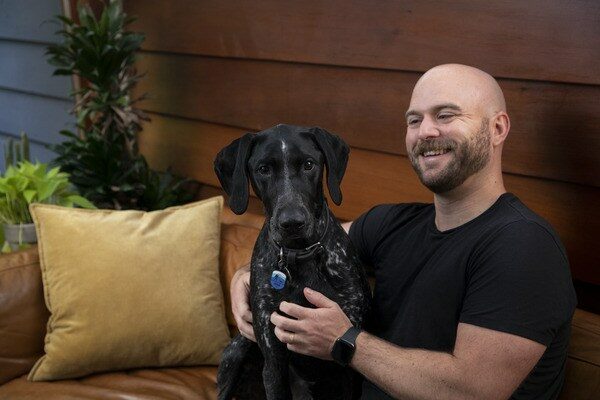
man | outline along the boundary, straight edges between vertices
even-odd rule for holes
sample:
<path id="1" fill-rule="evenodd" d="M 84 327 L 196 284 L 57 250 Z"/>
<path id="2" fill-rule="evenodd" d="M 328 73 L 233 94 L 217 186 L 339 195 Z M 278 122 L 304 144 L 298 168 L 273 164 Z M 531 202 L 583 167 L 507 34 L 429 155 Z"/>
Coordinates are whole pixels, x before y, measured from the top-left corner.
<path id="1" fill-rule="evenodd" d="M 565 251 L 551 227 L 504 189 L 501 168 L 502 147 L 510 128 L 503 94 L 496 81 L 484 71 L 462 65 L 451 64 L 436 67 L 425 73 L 416 84 L 406 116 L 407 124 L 406 146 L 409 158 L 422 183 L 434 193 L 434 204 L 406 204 L 377 206 L 345 226 L 364 261 L 375 266 L 375 284 L 373 308 L 367 329 L 355 338 L 355 351 L 349 365 L 365 376 L 363 399 L 411 398 L 415 399 L 556 399 L 562 386 L 571 319 L 576 302 Z M 333 345 L 352 325 L 337 305 L 323 295 L 307 288 L 304 295 L 317 308 L 311 309 L 284 302 L 279 308 L 292 319 L 275 312 L 271 318 L 277 336 L 292 351 L 330 360 Z M 253 337 L 247 294 L 248 271 L 236 275 L 232 284 L 233 309 L 243 336 Z"/>

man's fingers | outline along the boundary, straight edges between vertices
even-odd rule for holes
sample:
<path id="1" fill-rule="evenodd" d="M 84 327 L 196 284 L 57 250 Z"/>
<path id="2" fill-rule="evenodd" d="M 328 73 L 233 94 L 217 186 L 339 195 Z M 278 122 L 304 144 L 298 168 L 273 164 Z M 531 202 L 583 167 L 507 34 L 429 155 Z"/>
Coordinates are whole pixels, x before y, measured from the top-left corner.
<path id="1" fill-rule="evenodd" d="M 294 332 L 290 332 L 282 329 L 276 326 L 275 327 L 274 332 L 277 338 L 283 343 L 290 344 L 294 344 L 296 335 Z"/>
<path id="2" fill-rule="evenodd" d="M 254 333 L 253 326 L 249 324 L 243 323 L 242 324 L 238 324 L 238 329 L 241 335 L 251 340 L 254 342 L 257 342 Z"/>
<path id="3" fill-rule="evenodd" d="M 276 312 L 272 312 L 270 320 L 277 327 L 278 327 L 287 331 L 295 332 L 299 332 L 303 331 L 300 322 L 296 320 L 285 317 L 281 315 Z"/>
<path id="4" fill-rule="evenodd" d="M 240 330 L 240 334 L 246 338 L 256 343 L 257 341 L 254 334 L 253 330 L 248 331 L 244 331 Z"/>
<path id="5" fill-rule="evenodd" d="M 247 323 L 252 324 L 253 322 L 253 316 L 250 310 L 246 310 L 242 315 L 242 317 Z"/>
<path id="6" fill-rule="evenodd" d="M 311 289 L 305 286 L 304 290 L 304 294 L 307 300 L 312 304 L 319 308 L 329 308 L 333 307 L 337 305 L 334 301 L 328 298 L 321 293 Z"/>
<path id="7" fill-rule="evenodd" d="M 298 319 L 304 318 L 309 316 L 314 310 L 309 308 L 303 307 L 296 304 L 283 301 L 280 305 L 279 309 L 286 314 Z"/>

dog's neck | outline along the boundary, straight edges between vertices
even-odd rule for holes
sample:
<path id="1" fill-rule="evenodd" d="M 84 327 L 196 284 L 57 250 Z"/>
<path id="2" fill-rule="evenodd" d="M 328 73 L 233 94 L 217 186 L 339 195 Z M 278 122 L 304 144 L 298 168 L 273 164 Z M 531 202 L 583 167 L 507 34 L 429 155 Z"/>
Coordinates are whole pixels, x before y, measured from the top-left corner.
<path id="1" fill-rule="evenodd" d="M 270 242 L 276 249 L 278 256 L 278 268 L 284 271 L 291 281 L 292 276 L 291 272 L 296 265 L 312 260 L 318 255 L 324 253 L 324 248 L 323 244 L 329 229 L 331 215 L 326 201 L 323 201 L 323 206 L 320 217 L 317 222 L 316 231 L 319 239 L 317 241 L 302 249 L 296 249 L 288 248 L 282 245 L 269 236 Z"/>

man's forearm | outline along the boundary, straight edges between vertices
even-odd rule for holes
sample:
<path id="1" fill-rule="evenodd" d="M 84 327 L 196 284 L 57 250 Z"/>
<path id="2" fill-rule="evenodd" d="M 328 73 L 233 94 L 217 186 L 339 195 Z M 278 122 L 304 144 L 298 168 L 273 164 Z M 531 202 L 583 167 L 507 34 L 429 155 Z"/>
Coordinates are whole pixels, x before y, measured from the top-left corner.
<path id="1" fill-rule="evenodd" d="M 367 333 L 363 332 L 358 337 L 356 343 L 357 349 L 352 361 L 351 366 L 366 377 L 370 381 L 395 398 L 410 399 L 475 399 L 490 398 L 489 394 L 481 393 L 481 382 L 477 382 L 478 377 L 471 373 L 463 362 L 451 354 L 426 350 L 401 348 Z"/>

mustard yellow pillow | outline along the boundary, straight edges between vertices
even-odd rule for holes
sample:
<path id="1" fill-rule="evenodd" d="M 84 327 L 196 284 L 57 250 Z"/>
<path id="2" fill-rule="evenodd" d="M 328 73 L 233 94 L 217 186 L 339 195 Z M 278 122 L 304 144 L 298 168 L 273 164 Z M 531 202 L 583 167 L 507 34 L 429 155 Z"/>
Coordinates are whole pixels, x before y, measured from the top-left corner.
<path id="1" fill-rule="evenodd" d="M 220 238 L 220 214 L 223 203 L 222 196 L 195 203 L 153 212 L 74 209 L 36 203 L 29 208 L 36 226 L 46 305 L 51 312 L 45 340 L 45 355 L 36 362 L 27 379 L 34 381 L 51 380 L 79 377 L 95 372 L 147 367 L 182 366 L 218 364 L 221 354 L 229 339 L 218 269 Z"/>

